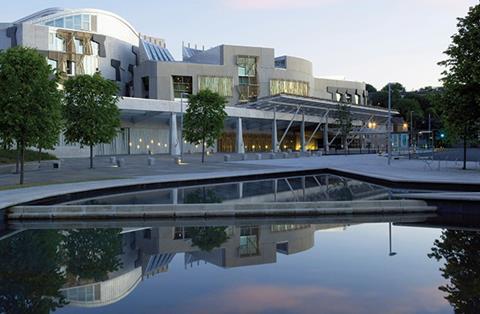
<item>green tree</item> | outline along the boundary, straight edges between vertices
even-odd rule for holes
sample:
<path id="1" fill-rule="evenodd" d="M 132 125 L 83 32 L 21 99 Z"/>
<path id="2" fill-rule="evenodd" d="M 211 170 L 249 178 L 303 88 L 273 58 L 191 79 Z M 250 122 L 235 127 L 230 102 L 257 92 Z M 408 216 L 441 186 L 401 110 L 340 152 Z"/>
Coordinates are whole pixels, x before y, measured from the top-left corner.
<path id="1" fill-rule="evenodd" d="M 431 252 L 428 256 L 439 261 L 442 260 L 446 263 L 440 269 L 443 277 L 449 281 L 449 283 L 438 288 L 447 294 L 445 298 L 453 307 L 456 313 L 480 313 L 480 233 L 460 230 L 447 230 L 442 232 L 440 239 L 435 241 Z"/>
<path id="2" fill-rule="evenodd" d="M 61 93 L 58 88 L 58 78 L 47 63 L 46 58 L 41 55 L 34 49 L 22 47 L 15 47 L 0 53 L 0 113 L 0 138 L 9 147 L 14 141 L 18 147 L 20 166 L 20 184 L 24 184 L 24 173 L 25 151 L 27 147 L 50 144 L 58 137 L 61 127 Z"/>
<path id="3" fill-rule="evenodd" d="M 342 138 L 342 144 L 345 151 L 345 153 L 347 153 L 348 147 L 348 137 L 352 131 L 353 130 L 352 117 L 350 110 L 350 107 L 347 105 L 339 105 L 339 107 L 337 113 L 337 119 L 341 140 Z"/>
<path id="4" fill-rule="evenodd" d="M 62 268 L 62 258 L 58 251 L 63 237 L 59 232 L 52 230 L 26 230 L 0 242 L 0 313 L 42 313 L 47 314 L 59 307 L 63 307 L 67 303 L 60 290 L 66 281 Z"/>
<path id="5" fill-rule="evenodd" d="M 121 254 L 121 244 L 120 229 L 81 229 L 79 230 L 69 230 L 64 242 L 64 249 L 66 265 L 66 269 L 69 274 L 80 280 L 85 280 L 92 279 L 96 281 L 102 281 L 107 279 L 108 273 L 118 270 L 121 266 L 121 262 L 118 256 Z"/>
<path id="6" fill-rule="evenodd" d="M 438 64 L 445 67 L 442 79 L 445 91 L 439 104 L 439 108 L 450 136 L 456 136 L 463 139 L 464 149 L 464 160 L 463 169 L 467 169 L 467 148 L 468 142 L 478 138 L 480 127 L 480 25 L 480 5 L 476 5 L 471 7 L 466 17 L 458 19 L 458 32 L 452 36 L 452 41 L 448 49 L 444 52 L 448 58 Z"/>
<path id="7" fill-rule="evenodd" d="M 105 143 L 109 143 L 116 137 L 120 123 L 120 114 L 117 105 L 118 99 L 117 95 L 118 87 L 114 82 L 104 79 L 98 72 L 92 76 L 88 75 L 81 75 L 70 79 L 65 82 L 65 98 L 64 115 L 66 127 L 65 128 L 65 138 L 68 143 L 78 143 L 82 146 L 88 146 L 90 149 L 90 168 L 93 168 L 93 147 L 98 144 Z"/>
<path id="8" fill-rule="evenodd" d="M 186 111 L 184 119 L 184 138 L 189 142 L 196 145 L 202 144 L 202 164 L 205 160 L 205 145 L 212 146 L 221 135 L 224 127 L 224 122 L 227 116 L 225 109 L 226 99 L 218 94 L 207 89 L 199 92 L 195 95 L 191 95 L 189 98 L 189 105 Z"/>
<path id="9" fill-rule="evenodd" d="M 212 251 L 215 248 L 219 247 L 228 240 L 228 236 L 226 232 L 226 227 L 191 227 L 185 228 L 188 234 L 192 241 L 192 246 L 197 246 L 200 250 L 208 252 Z"/>

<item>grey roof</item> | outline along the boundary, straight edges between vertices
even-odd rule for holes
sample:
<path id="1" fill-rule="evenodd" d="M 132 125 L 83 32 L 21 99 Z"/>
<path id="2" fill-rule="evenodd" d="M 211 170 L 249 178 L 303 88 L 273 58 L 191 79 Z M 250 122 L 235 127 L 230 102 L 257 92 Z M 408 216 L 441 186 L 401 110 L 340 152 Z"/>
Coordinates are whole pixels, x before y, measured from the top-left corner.
<path id="1" fill-rule="evenodd" d="M 153 61 L 170 62 L 175 62 L 175 60 L 168 49 L 154 44 L 149 42 L 142 39 L 141 41 L 144 47 L 147 54 L 148 59 Z"/>
<path id="2" fill-rule="evenodd" d="M 381 107 L 368 106 L 337 102 L 313 97 L 307 97 L 284 94 L 277 95 L 260 98 L 253 102 L 236 105 L 266 111 L 272 111 L 288 113 L 302 112 L 308 115 L 317 116 L 323 116 L 328 111 L 333 112 L 337 111 L 340 105 L 348 105 L 353 116 L 364 116 L 371 115 L 379 117 L 388 117 L 388 110 Z M 398 111 L 392 109 L 392 115 L 399 115 Z"/>

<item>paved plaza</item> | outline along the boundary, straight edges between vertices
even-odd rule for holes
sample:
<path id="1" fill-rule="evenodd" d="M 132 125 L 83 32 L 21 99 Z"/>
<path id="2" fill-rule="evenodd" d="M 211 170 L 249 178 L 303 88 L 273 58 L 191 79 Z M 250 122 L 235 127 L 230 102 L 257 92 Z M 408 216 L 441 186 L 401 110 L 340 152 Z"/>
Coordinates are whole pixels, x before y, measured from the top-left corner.
<path id="1" fill-rule="evenodd" d="M 387 165 L 387 157 L 375 155 L 363 155 L 307 157 L 295 158 L 292 153 L 291 158 L 284 159 L 279 155 L 274 159 L 253 160 L 259 155 L 248 155 L 249 160 L 241 161 L 241 155 L 232 155 L 230 162 L 225 162 L 223 153 L 208 157 L 207 163 L 201 164 L 199 155 L 188 155 L 185 159 L 185 164 L 179 165 L 175 164 L 173 158 L 168 156 L 155 156 L 156 160 L 153 166 L 147 165 L 147 156 L 133 156 L 125 157 L 125 165 L 119 168 L 111 164 L 109 158 L 96 158 L 95 169 L 88 169 L 88 159 L 68 159 L 63 162 L 61 169 L 53 169 L 51 162 L 45 162 L 40 169 L 27 172 L 26 177 L 27 183 L 40 186 L 33 186 L 15 189 L 11 189 L 18 179 L 18 175 L 6 174 L 0 176 L 0 184 L 4 187 L 4 191 L 0 191 L 0 208 L 37 199 L 64 194 L 99 189 L 151 183 L 224 178 L 234 179 L 240 176 L 272 174 L 286 172 L 305 171 L 319 169 L 332 169 L 354 174 L 399 182 L 404 181 L 414 182 L 439 183 L 480 184 L 480 164 L 473 162 L 468 163 L 470 170 L 463 171 L 459 162 L 412 160 L 405 159 L 393 160 L 391 166 Z M 465 193 L 463 198 L 468 197 L 480 198 L 480 193 Z M 271 158 L 271 154 L 263 154 L 261 158 Z"/>

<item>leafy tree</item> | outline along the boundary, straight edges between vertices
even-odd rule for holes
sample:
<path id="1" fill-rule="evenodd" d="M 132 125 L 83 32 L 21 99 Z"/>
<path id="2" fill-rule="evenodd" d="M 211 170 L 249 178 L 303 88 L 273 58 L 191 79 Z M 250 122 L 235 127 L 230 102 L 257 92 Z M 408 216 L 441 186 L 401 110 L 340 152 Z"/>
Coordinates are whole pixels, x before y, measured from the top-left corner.
<path id="1" fill-rule="evenodd" d="M 49 146 L 59 135 L 61 124 L 61 93 L 57 86 L 58 78 L 47 63 L 46 59 L 34 49 L 22 47 L 15 47 L 0 53 L 0 113 L 0 137 L 6 147 L 15 142 L 18 148 L 20 165 L 20 184 L 24 184 L 24 173 L 25 149 L 31 146 Z"/>
<path id="2" fill-rule="evenodd" d="M 121 252 L 121 244 L 120 229 L 83 229 L 79 230 L 69 230 L 64 243 L 64 248 L 66 264 L 66 269 L 69 274 L 80 280 L 92 279 L 96 281 L 102 281 L 107 279 L 108 273 L 118 270 L 121 265 L 120 260 L 118 256 Z"/>
<path id="3" fill-rule="evenodd" d="M 0 242 L 0 313 L 49 313 L 57 308 L 62 307 L 67 303 L 63 295 L 59 291 L 65 283 L 65 279 L 62 269 L 62 259 L 58 249 L 62 240 L 62 236 L 59 232 L 52 230 L 27 230 Z"/>
<path id="4" fill-rule="evenodd" d="M 199 92 L 195 95 L 191 95 L 189 98 L 189 105 L 186 111 L 184 119 L 184 139 L 195 145 L 202 144 L 202 164 L 205 160 L 205 145 L 212 146 L 221 135 L 223 131 L 225 118 L 228 116 L 225 110 L 226 99 L 218 94 L 207 89 Z"/>
<path id="5" fill-rule="evenodd" d="M 376 93 L 377 91 L 377 90 L 374 86 L 370 84 L 366 84 L 366 89 L 368 93 Z"/>
<path id="6" fill-rule="evenodd" d="M 463 169 L 466 169 L 467 149 L 468 142 L 474 139 L 478 139 L 480 126 L 480 26 L 480 4 L 471 7 L 466 17 L 458 19 L 458 32 L 452 36 L 452 41 L 445 54 L 449 57 L 438 64 L 445 67 L 442 80 L 444 84 L 445 93 L 442 96 L 439 108 L 450 136 L 455 135 L 463 139 L 464 147 L 464 162 Z"/>
<path id="7" fill-rule="evenodd" d="M 81 75 L 70 79 L 65 82 L 65 99 L 64 114 L 66 126 L 65 134 L 65 138 L 68 143 L 80 143 L 81 146 L 88 146 L 90 149 L 90 168 L 93 168 L 93 147 L 98 144 L 105 143 L 109 143 L 116 137 L 120 123 L 120 114 L 117 105 L 118 99 L 117 95 L 118 87 L 114 82 L 104 79 L 98 72 L 92 76 L 88 75 Z"/>
<path id="8" fill-rule="evenodd" d="M 480 233 L 458 230 L 445 230 L 442 234 L 439 240 L 435 240 L 432 252 L 428 256 L 439 261 L 444 260 L 445 264 L 440 269 L 443 277 L 449 281 L 449 283 L 438 288 L 447 294 L 446 298 L 454 308 L 455 313 L 480 313 Z"/>
<path id="9" fill-rule="evenodd" d="M 349 136 L 353 129 L 352 118 L 350 110 L 350 107 L 346 105 L 339 105 L 339 107 L 337 113 L 337 120 L 341 138 L 342 140 L 343 148 L 345 149 L 345 153 L 347 152 L 348 146 L 347 140 Z"/>
<path id="10" fill-rule="evenodd" d="M 188 227 L 186 229 L 192 241 L 192 246 L 196 246 L 201 250 L 206 252 L 210 252 L 215 248 L 219 247 L 228 240 L 228 236 L 226 232 L 226 227 Z"/>

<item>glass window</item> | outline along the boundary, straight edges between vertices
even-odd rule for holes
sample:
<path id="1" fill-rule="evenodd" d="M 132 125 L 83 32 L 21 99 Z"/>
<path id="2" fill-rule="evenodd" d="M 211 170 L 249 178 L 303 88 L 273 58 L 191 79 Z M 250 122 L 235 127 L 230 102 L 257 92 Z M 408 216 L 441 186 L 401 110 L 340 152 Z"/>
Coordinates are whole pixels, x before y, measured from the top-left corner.
<path id="1" fill-rule="evenodd" d="M 65 17 L 65 28 L 72 29 L 74 28 L 74 23 L 73 16 L 67 16 L 69 17 Z"/>
<path id="2" fill-rule="evenodd" d="M 174 98 L 182 98 L 182 93 L 191 94 L 192 94 L 192 77 L 190 76 L 172 76 L 173 82 Z"/>
<path id="3" fill-rule="evenodd" d="M 238 74 L 241 78 L 241 76 L 254 77 L 256 76 L 256 57 L 242 56 L 238 56 L 237 59 L 238 70 Z"/>
<path id="4" fill-rule="evenodd" d="M 84 54 L 84 48 L 83 41 L 79 39 L 74 38 L 76 39 L 74 39 L 75 48 L 75 52 L 78 54 Z"/>
<path id="5" fill-rule="evenodd" d="M 84 15 L 86 14 L 82 15 L 82 25 L 81 29 L 85 30 L 90 31 L 91 28 L 90 27 L 91 24 L 90 19 L 90 15 Z"/>
<path id="6" fill-rule="evenodd" d="M 62 18 L 60 19 L 56 19 L 54 22 L 55 27 L 63 28 L 65 27 L 64 23 L 64 19 Z"/>
<path id="7" fill-rule="evenodd" d="M 296 95 L 303 96 L 309 96 L 309 83 L 307 82 L 296 81 L 280 80 L 270 80 L 270 91 L 271 95 L 286 94 Z"/>
<path id="8" fill-rule="evenodd" d="M 65 52 L 66 50 L 66 43 L 64 39 L 60 37 L 55 33 L 49 33 L 49 42 L 48 40 L 49 46 L 49 50 L 54 51 L 58 51 Z"/>
<path id="9" fill-rule="evenodd" d="M 93 56 L 98 56 L 99 54 L 99 44 L 93 41 L 91 41 L 92 53 Z"/>
<path id="10" fill-rule="evenodd" d="M 54 26 L 54 21 L 48 21 L 50 22 L 46 22 L 45 25 L 50 26 Z"/>
<path id="11" fill-rule="evenodd" d="M 199 79 L 199 90 L 203 90 L 208 89 L 219 94 L 220 95 L 226 97 L 233 97 L 233 78 L 229 77 L 221 77 L 199 76 L 198 81 Z"/>
<path id="12" fill-rule="evenodd" d="M 48 65 L 50 65 L 53 70 L 56 70 L 58 67 L 58 62 L 56 60 L 48 59 L 47 60 Z"/>
<path id="13" fill-rule="evenodd" d="M 80 15 L 75 15 L 77 16 L 73 16 L 73 29 L 82 29 L 82 16 Z"/>

